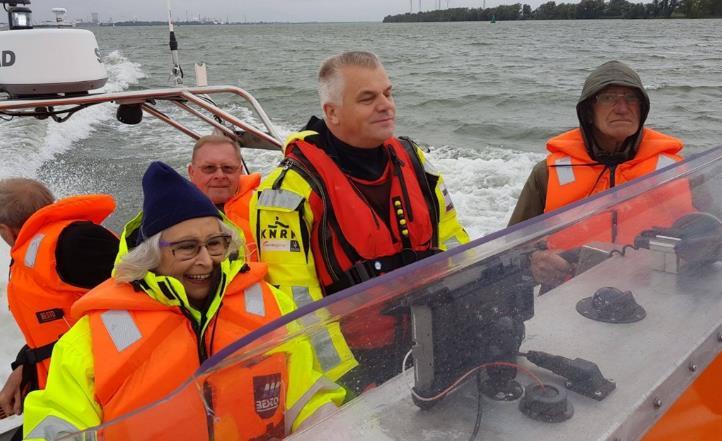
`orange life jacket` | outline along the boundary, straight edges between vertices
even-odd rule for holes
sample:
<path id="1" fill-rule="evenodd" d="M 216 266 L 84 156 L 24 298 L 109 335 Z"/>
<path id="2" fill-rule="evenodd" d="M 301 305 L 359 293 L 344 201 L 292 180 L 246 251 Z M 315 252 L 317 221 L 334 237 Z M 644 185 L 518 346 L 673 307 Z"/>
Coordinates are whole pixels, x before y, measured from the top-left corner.
<path id="1" fill-rule="evenodd" d="M 41 389 L 45 387 L 49 366 L 52 346 L 75 322 L 70 315 L 71 305 L 89 290 L 63 282 L 56 269 L 56 248 L 60 235 L 65 228 L 74 222 L 87 221 L 99 224 L 115 210 L 115 202 L 110 195 L 83 195 L 62 199 L 35 212 L 24 224 L 11 251 L 11 272 L 7 290 L 9 307 L 30 349 L 37 373 L 38 385 Z"/>
<path id="2" fill-rule="evenodd" d="M 684 145 L 679 139 L 645 128 L 635 157 L 618 165 L 613 169 L 593 160 L 587 152 L 579 129 L 574 129 L 549 140 L 547 162 L 549 173 L 545 213 L 653 172 L 683 159 L 678 154 Z M 552 248 L 568 249 L 593 241 L 633 244 L 635 238 L 641 231 L 655 226 L 668 227 L 680 216 L 693 211 L 691 192 L 687 181 L 682 180 L 666 184 L 624 203 L 619 204 L 611 211 L 604 212 L 586 219 L 548 238 L 547 243 Z"/>
<path id="3" fill-rule="evenodd" d="M 433 197 L 414 147 L 392 137 L 384 143 L 389 157 L 389 188 L 388 211 L 389 225 L 376 213 L 353 182 L 324 151 L 307 141 L 297 140 L 286 147 L 285 154 L 314 189 L 309 202 L 315 219 L 326 219 L 313 225 L 311 246 L 314 256 L 324 256 L 315 260 L 316 272 L 326 296 L 345 288 L 411 263 L 438 252 L 438 216 Z M 389 347 L 395 344 L 395 339 L 404 338 L 399 332 L 403 322 L 400 318 L 382 313 L 383 306 L 378 306 L 375 312 L 355 316 L 363 319 L 346 318 L 341 325 L 347 342 L 351 348 L 372 349 Z"/>
<path id="4" fill-rule="evenodd" d="M 200 365 L 202 348 L 210 355 L 281 315 L 278 305 L 270 288 L 263 280 L 266 273 L 266 264 L 250 263 L 245 272 L 239 273 L 226 289 L 221 308 L 208 325 L 200 343 L 194 325 L 179 308 L 164 305 L 129 284 L 108 280 L 86 295 L 72 307 L 74 316 L 89 315 L 94 359 L 95 399 L 102 407 L 104 423 L 163 398 L 187 380 Z M 104 440 L 135 439 L 206 439 L 245 440 L 285 436 L 284 417 L 287 380 L 286 357 L 282 354 L 274 354 L 249 367 L 222 369 L 201 381 L 202 392 L 194 386 L 185 388 L 181 394 L 172 400 L 172 406 L 159 405 L 148 411 L 104 430 Z M 112 335 L 108 329 L 124 330 Z M 216 417 L 206 419 L 210 413 Z"/>
<path id="5" fill-rule="evenodd" d="M 245 239 L 246 247 L 246 252 L 245 257 L 247 261 L 258 261 L 258 257 L 257 248 L 251 232 L 249 220 L 249 207 L 251 198 L 254 192 L 261 182 L 261 173 L 255 173 L 248 175 L 241 175 L 238 192 L 224 204 L 224 212 L 229 219 L 242 230 Z"/>
<path id="6" fill-rule="evenodd" d="M 313 227 L 311 245 L 314 256 L 325 256 L 315 261 L 318 277 L 327 295 L 372 277 L 411 263 L 438 251 L 438 221 L 432 191 L 427 184 L 423 169 L 415 152 L 410 152 L 414 147 L 409 145 L 408 150 L 397 138 L 391 138 L 384 143 L 390 159 L 389 225 L 377 214 L 351 180 L 324 151 L 307 141 L 297 140 L 288 146 L 285 152 L 286 157 L 301 167 L 299 171 L 314 189 L 316 197 L 309 200 L 315 219 L 326 219 L 325 223 L 319 222 Z"/>

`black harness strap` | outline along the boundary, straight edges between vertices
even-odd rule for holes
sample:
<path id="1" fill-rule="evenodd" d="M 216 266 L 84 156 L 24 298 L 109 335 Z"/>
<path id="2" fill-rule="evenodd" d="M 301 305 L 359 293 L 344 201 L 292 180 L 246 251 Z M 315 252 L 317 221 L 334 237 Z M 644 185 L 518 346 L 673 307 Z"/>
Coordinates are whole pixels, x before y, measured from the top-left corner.
<path id="1" fill-rule="evenodd" d="M 331 294 L 402 267 L 438 253 L 439 249 L 434 249 L 423 251 L 412 251 L 407 249 L 399 253 L 370 260 L 360 261 L 354 264 L 352 268 L 343 273 L 344 278 L 333 283 L 325 287 L 326 295 Z"/>
<path id="2" fill-rule="evenodd" d="M 39 363 L 51 357 L 53 348 L 57 341 L 57 340 L 43 346 L 33 349 L 26 346 L 18 355 L 17 359 L 11 364 L 12 370 L 21 365 L 33 365 L 33 369 L 35 364 Z"/>

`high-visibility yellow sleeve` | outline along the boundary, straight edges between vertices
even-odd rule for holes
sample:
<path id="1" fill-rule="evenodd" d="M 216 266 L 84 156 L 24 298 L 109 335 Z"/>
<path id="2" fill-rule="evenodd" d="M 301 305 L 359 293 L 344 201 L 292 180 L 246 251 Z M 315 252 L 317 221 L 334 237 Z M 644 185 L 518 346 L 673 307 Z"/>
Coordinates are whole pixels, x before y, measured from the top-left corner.
<path id="1" fill-rule="evenodd" d="M 457 213 L 450 194 L 445 184 L 443 177 L 432 165 L 425 157 L 422 150 L 416 145 L 416 152 L 427 174 L 435 177 L 436 182 L 434 190 L 435 198 L 437 202 L 437 208 L 439 215 L 439 223 L 438 227 L 439 235 L 439 247 L 443 250 L 447 250 L 470 241 L 469 235 L 458 220 Z"/>
<path id="2" fill-rule="evenodd" d="M 314 353 L 311 336 L 302 334 L 278 346 L 271 353 L 281 352 L 287 354 L 288 386 L 286 393 L 286 406 L 284 418 L 286 425 L 286 434 L 294 431 L 301 425 L 310 420 L 322 409 L 326 412 L 330 409 L 335 409 L 341 406 L 346 396 L 346 391 L 320 372 L 314 365 Z"/>
<path id="3" fill-rule="evenodd" d="M 250 218 L 251 230 L 254 235 L 258 249 L 259 260 L 268 265 L 267 281 L 291 299 L 295 306 L 291 309 L 279 305 L 283 314 L 321 299 L 323 296 L 316 272 L 313 253 L 309 244 L 314 218 L 308 201 L 312 190 L 310 186 L 299 174 L 292 170 L 285 171 L 283 181 L 279 188 L 274 188 L 274 184 L 284 169 L 278 168 L 265 178 L 250 203 Z M 314 336 L 312 340 L 315 355 L 314 367 L 335 382 L 358 364 L 355 360 L 342 334 L 338 323 L 332 323 L 326 326 L 326 330 Z M 317 311 L 316 320 L 324 320 L 327 314 L 323 311 Z"/>
<path id="4" fill-rule="evenodd" d="M 26 440 L 48 440 L 62 433 L 70 433 L 98 425 L 102 420 L 102 410 L 99 403 L 95 401 L 94 369 L 90 328 L 88 316 L 81 319 L 65 334 L 59 340 L 53 349 L 46 389 L 32 392 L 26 397 L 24 404 L 25 413 L 23 431 Z"/>
<path id="5" fill-rule="evenodd" d="M 291 169 L 284 174 L 281 187 L 277 189 L 271 188 L 284 169 L 278 168 L 263 180 L 250 202 L 250 219 L 251 231 L 257 244 L 260 261 L 268 265 L 267 281 L 291 295 L 293 286 L 306 286 L 314 301 L 323 297 L 316 273 L 314 256 L 309 243 L 314 220 L 312 211 L 308 202 L 312 189 L 301 176 Z"/>

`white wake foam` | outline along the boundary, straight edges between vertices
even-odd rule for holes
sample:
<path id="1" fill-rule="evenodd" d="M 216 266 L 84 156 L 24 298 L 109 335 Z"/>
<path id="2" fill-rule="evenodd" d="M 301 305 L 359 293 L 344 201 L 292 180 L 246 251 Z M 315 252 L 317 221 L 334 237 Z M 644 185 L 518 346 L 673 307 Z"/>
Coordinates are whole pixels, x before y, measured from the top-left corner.
<path id="1" fill-rule="evenodd" d="M 41 121 L 31 118 L 18 118 L 9 122 L 0 122 L 3 129 L 3 136 L 0 140 L 0 148 L 3 152 L 3 160 L 0 164 L 0 178 L 14 176 L 35 177 L 40 167 L 58 155 L 71 149 L 75 143 L 88 137 L 95 129 L 99 123 L 113 118 L 113 108 L 109 105 L 97 105 L 86 109 L 80 110 L 65 122 L 59 124 L 49 120 Z M 108 72 L 108 80 L 103 90 L 110 92 L 123 90 L 136 83 L 145 76 L 139 64 L 131 62 L 118 51 L 111 51 L 103 60 Z"/>
<path id="2" fill-rule="evenodd" d="M 55 156 L 71 149 L 75 143 L 89 136 L 100 123 L 113 118 L 113 108 L 109 105 L 98 105 L 78 112 L 67 121 L 60 124 L 50 121 L 42 121 L 26 118 L 0 123 L 4 133 L 0 140 L 0 149 L 3 153 L 3 160 L 0 164 L 0 178 L 13 176 L 36 177 L 38 169 L 46 162 L 52 160 Z M 10 362 L 15 359 L 17 352 L 23 344 L 23 337 L 7 307 L 6 290 L 9 262 L 9 247 L 0 239 L 0 306 L 0 335 L 5 343 L 0 345 L 0 387 L 4 384 L 10 372 Z M 108 81 L 103 90 L 110 92 L 121 91 L 136 83 L 145 76 L 139 64 L 130 61 L 118 51 L 112 51 L 103 60 L 109 75 Z M 0 420 L 0 433 L 22 423 L 21 416 Z"/>
<path id="3" fill-rule="evenodd" d="M 457 211 L 459 219 L 473 240 L 474 239 L 505 227 L 510 217 L 522 188 L 534 165 L 545 156 L 541 154 L 507 150 L 493 147 L 488 147 L 477 152 L 471 152 L 465 148 L 462 155 L 459 150 L 445 146 L 438 148 L 432 147 L 430 152 L 426 156 L 442 174 Z"/>

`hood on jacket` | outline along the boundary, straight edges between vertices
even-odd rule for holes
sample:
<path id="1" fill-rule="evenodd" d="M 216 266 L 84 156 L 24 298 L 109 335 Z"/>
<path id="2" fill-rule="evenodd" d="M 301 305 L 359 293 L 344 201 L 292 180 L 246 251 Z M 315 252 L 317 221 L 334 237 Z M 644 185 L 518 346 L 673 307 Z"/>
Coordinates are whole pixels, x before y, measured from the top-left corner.
<path id="1" fill-rule="evenodd" d="M 598 161 L 598 154 L 600 150 L 594 143 L 593 130 L 593 118 L 592 101 L 596 95 L 608 86 L 622 86 L 636 89 L 643 99 L 640 105 L 640 123 L 638 131 L 628 138 L 623 149 L 619 153 L 618 162 L 622 162 L 634 157 L 642 138 L 644 124 L 650 109 L 650 100 L 639 76 L 634 70 L 625 64 L 616 60 L 604 63 L 595 69 L 586 79 L 576 109 L 585 145 L 590 156 Z"/>

